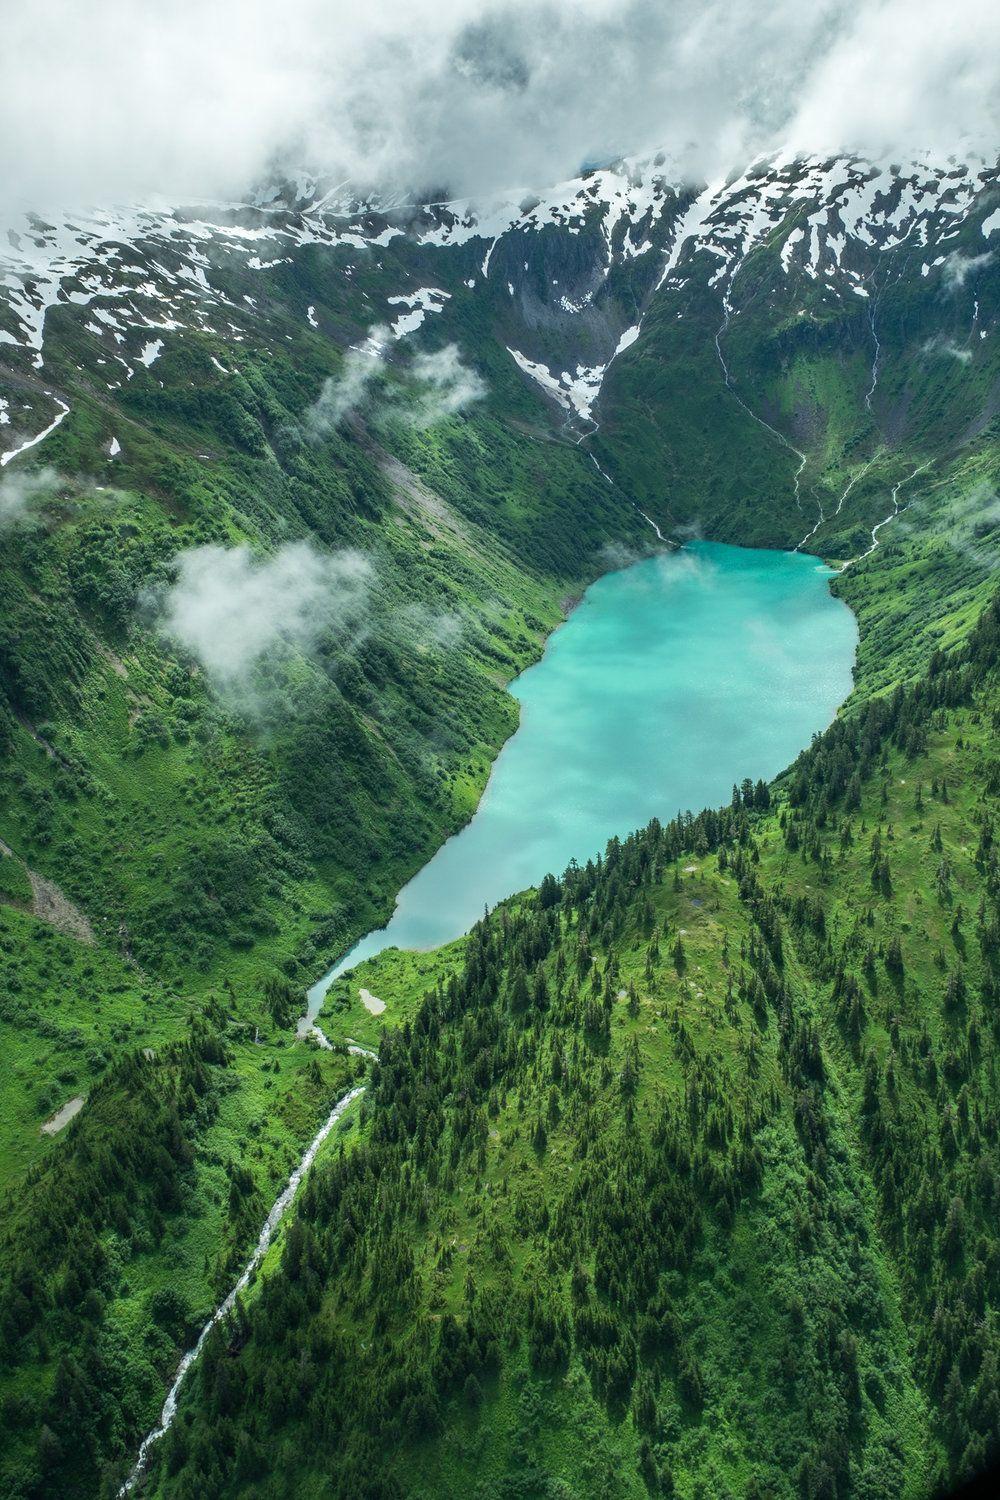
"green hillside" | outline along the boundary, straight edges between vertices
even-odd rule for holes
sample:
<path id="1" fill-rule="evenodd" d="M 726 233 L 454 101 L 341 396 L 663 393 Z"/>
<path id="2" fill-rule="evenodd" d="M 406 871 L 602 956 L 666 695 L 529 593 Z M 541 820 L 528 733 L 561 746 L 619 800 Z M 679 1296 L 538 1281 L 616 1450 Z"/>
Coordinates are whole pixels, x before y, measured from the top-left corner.
<path id="1" fill-rule="evenodd" d="M 266 319 L 244 315 L 240 348 L 192 335 L 111 403 L 72 361 L 87 356 L 83 314 L 68 308 L 53 316 L 52 347 L 74 407 L 37 462 L 20 461 L 30 498 L 0 548 L 0 1039 L 6 1067 L 0 1118 L 4 1357 L 0 1360 L 4 1493 L 51 1493 L 70 1473 L 75 1494 L 96 1494 L 100 1475 L 152 1421 L 179 1350 L 234 1277 L 277 1190 L 343 1083 L 347 1066 L 294 1041 L 305 988 L 343 947 L 389 912 L 397 889 L 474 810 L 496 753 L 517 722 L 505 683 L 536 657 L 573 596 L 602 569 L 607 543 L 642 545 L 647 527 L 572 445 L 551 441 L 543 409 L 514 376 L 480 409 L 419 427 L 405 420 L 416 399 L 405 370 L 386 373 L 395 391 L 314 442 L 303 439 L 303 413 L 344 361 L 337 344 L 292 324 L 281 298 L 320 297 L 311 286 L 275 287 Z M 315 558 L 361 557 L 366 587 L 355 613 L 283 645 L 249 675 L 220 684 L 162 626 L 158 602 L 194 550 L 217 545 L 266 560 L 297 541 Z M 322 313 L 326 319 L 358 317 L 360 297 Z M 72 1409 L 73 1440 L 47 1440 Z M 343 277 L 327 284 L 327 299 L 353 295 Z M 163 1151 L 173 1159 L 163 1187 L 156 1186 Z M 51 904 L 35 899 L 32 880 L 54 891 Z"/>
<path id="2" fill-rule="evenodd" d="M 315 1171 L 277 1268 L 233 1325 L 215 1334 L 156 1464 L 156 1492 L 168 1496 L 725 1496 L 918 1496 L 979 1469 L 995 1449 L 999 1411 L 995 1311 L 1000 1290 L 1000 1244 L 996 1236 L 997 878 L 999 608 L 992 604 L 965 650 L 937 659 L 923 681 L 832 726 L 771 793 L 747 784 L 727 808 L 611 842 L 606 857 L 500 909 L 440 959 L 385 955 L 357 975 L 386 1001 L 379 1052 L 354 1142 Z M 333 1001 L 322 1019 L 333 1035 L 356 1035 L 364 1013 Z"/>
<path id="3" fill-rule="evenodd" d="M 690 247 L 661 286 L 658 269 L 687 195 L 673 192 L 647 243 L 639 222 L 608 228 L 597 203 L 493 240 L 366 227 L 360 247 L 302 237 L 271 261 L 235 253 L 242 215 L 207 239 L 212 298 L 172 327 L 146 285 L 54 300 L 44 318 L 44 369 L 5 331 L 1 408 L 40 433 L 60 402 L 66 418 L 0 474 L 0 1487 L 13 1500 L 111 1500 L 158 1416 L 179 1361 L 246 1264 L 273 1202 L 337 1101 L 362 1082 L 247 1293 L 209 1339 L 142 1484 L 164 1498 L 678 1497 L 682 1500 L 921 1500 L 984 1465 L 1000 1431 L 996 1129 L 1000 911 L 995 852 L 1000 414 L 992 272 L 950 289 L 913 243 L 870 254 L 862 297 L 781 260 L 794 215 L 717 280 L 716 257 Z M 834 584 L 860 622 L 855 689 L 837 721 L 772 787 L 742 783 L 729 806 L 624 835 L 598 864 L 551 875 L 440 954 L 387 954 L 332 987 L 320 1022 L 334 1046 L 295 1036 L 307 986 L 391 911 L 397 891 L 472 814 L 518 709 L 506 690 L 594 577 L 654 545 L 642 508 L 669 535 L 804 549 L 843 566 Z M 128 244 L 136 280 L 184 260 L 162 237 Z M 409 344 L 384 329 L 415 292 L 441 301 Z M 987 188 L 948 239 L 977 265 Z M 593 419 L 569 410 L 565 381 L 601 380 Z M 227 587 L 237 590 L 236 624 L 206 608 Z M 387 1002 L 378 1018 L 359 1004 L 362 983 Z M 548 383 L 524 369 L 544 345 Z"/>

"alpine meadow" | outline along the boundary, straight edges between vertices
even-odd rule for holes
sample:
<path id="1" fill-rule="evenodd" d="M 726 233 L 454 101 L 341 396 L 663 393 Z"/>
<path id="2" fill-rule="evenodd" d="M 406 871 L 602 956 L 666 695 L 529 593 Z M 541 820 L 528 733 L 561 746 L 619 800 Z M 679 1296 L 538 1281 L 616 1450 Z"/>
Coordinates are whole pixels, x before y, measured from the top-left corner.
<path id="1" fill-rule="evenodd" d="M 382 0 L 366 15 L 313 0 L 124 7 L 115 0 L 10 0 L 0 64 L 0 1160 L 0 1498 L 15 1500 L 929 1500 L 995 1481 L 1000 1436 L 1000 18 L 980 0 L 866 0 L 653 6 L 646 0 Z"/>

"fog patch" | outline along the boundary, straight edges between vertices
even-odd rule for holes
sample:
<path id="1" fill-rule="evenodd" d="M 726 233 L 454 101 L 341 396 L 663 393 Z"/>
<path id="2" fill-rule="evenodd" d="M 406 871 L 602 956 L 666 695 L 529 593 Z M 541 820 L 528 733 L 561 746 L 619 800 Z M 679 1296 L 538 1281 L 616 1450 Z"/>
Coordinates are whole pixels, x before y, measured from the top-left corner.
<path id="1" fill-rule="evenodd" d="M 1000 497 L 988 482 L 981 481 L 970 488 L 968 492 L 955 498 L 949 509 L 949 524 L 944 535 L 951 547 L 987 573 L 995 573 L 1000 567 L 1000 536 L 991 536 L 1000 526 Z"/>
<path id="2" fill-rule="evenodd" d="M 704 539 L 704 533 L 702 523 L 696 519 L 689 522 L 678 524 L 672 528 L 671 535 L 682 544 L 688 541 L 700 541 Z"/>
<path id="3" fill-rule="evenodd" d="M 640 551 L 619 540 L 605 541 L 599 550 L 597 556 L 604 569 L 608 571 L 620 571 L 647 559 L 651 554 L 647 551 Z"/>
<path id="4" fill-rule="evenodd" d="M 717 573 L 717 568 L 702 555 L 695 553 L 684 546 L 674 551 L 657 553 L 655 560 L 656 565 L 663 578 L 671 582 L 676 582 L 694 575 L 707 582 Z"/>
<path id="5" fill-rule="evenodd" d="M 341 373 L 326 380 L 316 401 L 302 414 L 301 433 L 307 442 L 319 443 L 351 415 L 362 409 L 372 409 L 373 415 L 399 409 L 406 424 L 424 429 L 458 414 L 487 395 L 488 388 L 484 380 L 464 362 L 457 345 L 453 343 L 436 352 L 416 354 L 406 371 L 416 387 L 415 393 L 385 386 L 387 351 L 396 340 L 388 326 L 375 324 L 364 342 L 347 350 Z"/>
<path id="6" fill-rule="evenodd" d="M 383 325 L 375 325 L 364 342 L 347 350 L 341 372 L 336 376 L 327 378 L 316 401 L 302 415 L 302 435 L 311 443 L 319 443 L 346 418 L 366 403 L 374 387 L 384 374 L 385 349 L 391 340 L 391 332 Z"/>
<path id="7" fill-rule="evenodd" d="M 11 528 L 20 524 L 30 524 L 34 518 L 32 513 L 34 501 L 41 496 L 51 494 L 62 481 L 55 470 L 47 466 L 39 470 L 9 473 L 0 478 L 0 530 Z"/>
<path id="8" fill-rule="evenodd" d="M 926 355 L 934 356 L 949 357 L 964 365 L 970 363 L 972 359 L 972 350 L 959 346 L 952 340 L 943 335 L 939 334 L 928 340 L 923 344 L 921 352 Z"/>
<path id="9" fill-rule="evenodd" d="M 942 266 L 942 275 L 945 291 L 953 294 L 959 292 L 965 285 L 968 280 L 993 261 L 994 257 L 993 252 L 988 251 L 972 256 L 967 256 L 955 249 L 946 257 Z"/>
<path id="10" fill-rule="evenodd" d="M 289 651 L 310 652 L 321 634 L 329 631 L 356 632 L 366 612 L 373 569 L 364 555 L 350 549 L 333 554 L 321 553 L 305 540 L 285 544 L 269 557 L 256 557 L 247 546 L 204 545 L 177 555 L 175 581 L 151 601 L 162 630 L 200 662 L 213 686 L 224 695 L 240 697 L 242 708 L 254 709 L 253 684 L 256 669 L 270 659 Z"/>
<path id="11" fill-rule="evenodd" d="M 457 646 L 465 634 L 465 622 L 456 612 L 444 610 L 434 610 L 422 604 L 413 604 L 402 608 L 397 617 L 397 622 L 402 634 L 419 649 L 447 650 Z"/>
<path id="12" fill-rule="evenodd" d="M 437 352 L 416 355 L 409 372 L 423 388 L 413 409 L 406 419 L 414 426 L 425 428 L 457 415 L 487 395 L 488 387 L 479 374 L 464 363 L 457 345 L 452 342 Z"/>

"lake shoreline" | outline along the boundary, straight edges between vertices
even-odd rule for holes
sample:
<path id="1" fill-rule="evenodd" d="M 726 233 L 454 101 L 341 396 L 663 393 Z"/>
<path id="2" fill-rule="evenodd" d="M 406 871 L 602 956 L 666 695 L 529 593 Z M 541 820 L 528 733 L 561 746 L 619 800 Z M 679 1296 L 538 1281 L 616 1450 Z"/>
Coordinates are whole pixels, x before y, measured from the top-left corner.
<path id="1" fill-rule="evenodd" d="M 301 1035 L 311 1028 L 333 981 L 376 952 L 371 943 L 427 950 L 462 934 L 438 927 L 427 941 L 396 941 L 396 930 L 413 937 L 417 930 L 404 912 L 415 884 L 428 882 L 427 871 L 470 834 L 504 789 L 497 787 L 525 730 L 525 710 L 537 713 L 536 677 L 550 663 L 568 656 L 574 673 L 573 651 L 563 646 L 568 629 L 592 631 L 599 649 L 608 624 L 607 596 L 622 592 L 629 614 L 628 650 L 620 661 L 612 642 L 611 676 L 646 671 L 669 674 L 671 654 L 649 654 L 648 636 L 665 635 L 682 661 L 699 630 L 719 630 L 712 616 L 735 606 L 732 649 L 743 652 L 745 674 L 758 674 L 762 691 L 785 696 L 784 711 L 799 728 L 762 750 L 759 732 L 768 719 L 757 702 L 749 702 L 740 673 L 725 672 L 707 693 L 699 673 L 671 696 L 661 682 L 661 694 L 673 713 L 664 729 L 685 770 L 724 744 L 728 776 L 739 781 L 748 770 L 769 781 L 782 773 L 813 734 L 826 727 L 851 693 L 859 630 L 852 610 L 829 586 L 837 574 L 816 555 L 698 542 L 608 571 L 590 585 L 569 615 L 548 635 L 541 658 L 513 680 L 508 692 L 521 703 L 517 727 L 498 752 L 477 807 L 463 827 L 443 843 L 398 893 L 390 919 L 350 945 L 308 991 L 308 1010 L 299 1023 Z M 588 829 L 588 845 L 577 850 L 555 838 L 540 868 L 517 862 L 508 879 L 518 882 L 509 889 L 488 889 L 473 908 L 465 887 L 437 893 L 437 909 L 459 907 L 471 913 L 463 932 L 481 915 L 482 908 L 537 883 L 546 872 L 559 874 L 571 857 L 593 857 L 611 837 L 676 811 L 676 799 L 658 786 L 665 768 L 656 761 L 649 772 L 656 793 L 634 776 L 619 807 L 604 810 L 600 832 Z M 655 712 L 659 699 L 631 681 L 626 715 L 651 744 L 664 730 Z M 726 799 L 716 764 L 713 780 L 679 776 L 671 764 L 681 804 L 694 810 Z M 706 746 L 684 747 L 682 728 L 692 701 L 729 736 L 713 726 Z M 730 695 L 745 703 L 746 713 L 726 724 L 719 711 Z M 600 775 L 578 803 L 585 820 L 602 787 Z M 558 755 L 544 773 L 554 786 L 566 773 Z M 535 808 L 539 821 L 553 821 L 548 790 Z M 769 634 L 765 652 L 742 638 L 755 632 Z M 815 677 L 825 671 L 834 677 L 817 695 Z M 770 655 L 779 657 L 780 671 L 769 671 Z M 799 699 L 806 697 L 812 705 L 803 718 Z M 604 770 L 613 779 L 617 768 L 613 757 Z M 804 665 L 793 660 L 795 646 L 804 654 Z M 490 850 L 480 860 L 493 864 Z"/>

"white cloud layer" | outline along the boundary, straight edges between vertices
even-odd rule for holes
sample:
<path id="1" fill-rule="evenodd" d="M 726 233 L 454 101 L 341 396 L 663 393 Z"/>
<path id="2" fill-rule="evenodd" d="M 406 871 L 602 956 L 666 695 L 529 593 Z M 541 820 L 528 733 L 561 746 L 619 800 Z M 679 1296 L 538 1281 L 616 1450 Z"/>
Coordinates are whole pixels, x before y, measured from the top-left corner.
<path id="1" fill-rule="evenodd" d="M 464 364 L 457 345 L 452 343 L 435 352 L 418 354 L 412 363 L 411 372 L 423 389 L 411 418 L 415 425 L 425 427 L 455 415 L 486 396 L 487 386 L 477 372 Z"/>
<path id="2" fill-rule="evenodd" d="M 198 659 L 218 688 L 243 693 L 254 668 L 275 651 L 288 646 L 307 651 L 327 629 L 354 628 L 365 610 L 372 567 L 361 554 L 350 550 L 328 555 L 317 551 L 306 541 L 287 543 L 269 557 L 256 559 L 246 545 L 229 548 L 214 544 L 191 549 L 177 556 L 177 579 L 158 602 L 161 627 Z"/>
<path id="3" fill-rule="evenodd" d="M 363 345 L 349 348 L 345 353 L 343 366 L 338 376 L 326 379 L 316 400 L 305 412 L 303 418 L 303 434 L 309 442 L 318 442 L 338 426 L 343 419 L 367 402 L 372 386 L 382 377 L 384 362 L 384 349 L 390 338 L 389 330 L 383 325 L 375 325 Z"/>
<path id="4" fill-rule="evenodd" d="M 50 467 L 45 467 L 40 470 L 17 471 L 0 476 L 0 531 L 30 518 L 33 502 L 38 498 L 52 492 L 59 483 L 59 475 Z"/>
<path id="5" fill-rule="evenodd" d="M 969 280 L 976 277 L 978 273 L 994 260 L 993 253 L 988 251 L 974 256 L 967 256 L 958 251 L 953 251 L 945 259 L 942 269 L 942 275 L 945 289 L 951 292 L 961 291 Z"/>
<path id="6" fill-rule="evenodd" d="M 951 358 L 963 365 L 971 363 L 973 357 L 970 349 L 961 347 L 952 340 L 940 334 L 928 340 L 922 345 L 922 352 L 926 355 L 937 355 Z"/>
<path id="7" fill-rule="evenodd" d="M 155 196 L 174 199 L 237 194 L 285 163 L 352 177 L 357 183 L 480 193 L 540 186 L 576 173 L 582 162 L 665 148 L 687 175 L 701 178 L 781 144 L 826 152 L 854 149 L 897 157 L 927 149 L 944 156 L 968 142 L 992 155 L 997 151 L 1000 8 L 991 0 L 812 0 L 546 0 L 388 0 L 351 8 L 335 0 L 86 0 L 5 0 L 0 55 L 0 138 L 4 144 L 3 198 L 10 204 L 44 207 Z"/>
<path id="8" fill-rule="evenodd" d="M 348 416 L 371 403 L 376 394 L 385 369 L 386 350 L 392 343 L 391 331 L 384 325 L 375 325 L 363 344 L 347 349 L 340 375 L 326 379 L 316 400 L 303 414 L 302 435 L 310 442 L 320 442 Z M 458 346 L 452 343 L 435 352 L 417 354 L 407 368 L 416 385 L 415 401 L 405 409 L 405 419 L 416 427 L 426 427 L 457 414 L 485 396 L 488 389 L 482 378 L 463 362 Z M 388 401 L 399 400 L 402 393 L 398 388 L 380 393 Z"/>

